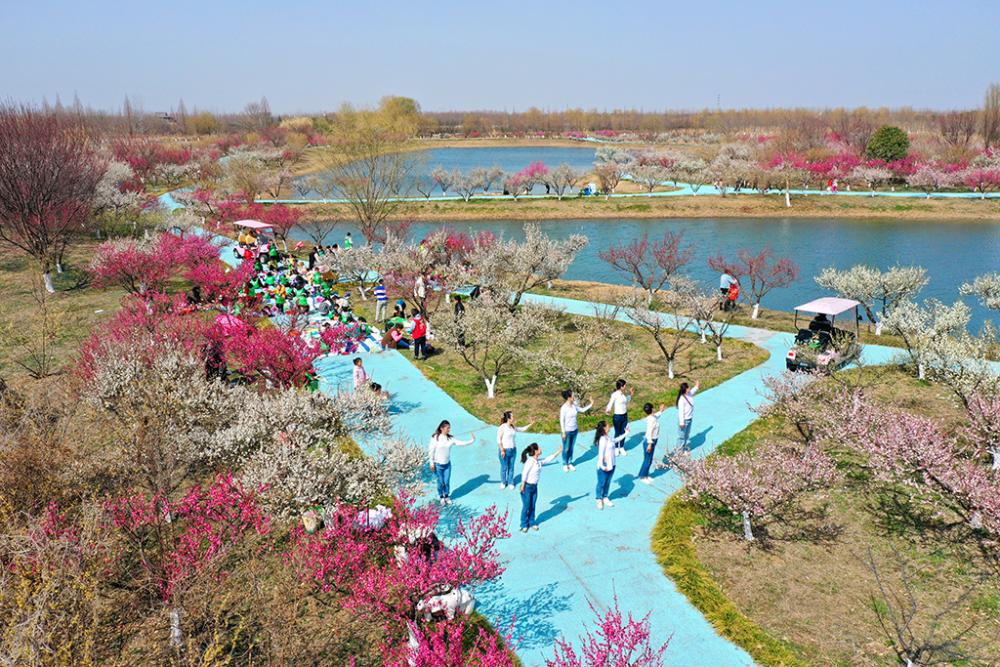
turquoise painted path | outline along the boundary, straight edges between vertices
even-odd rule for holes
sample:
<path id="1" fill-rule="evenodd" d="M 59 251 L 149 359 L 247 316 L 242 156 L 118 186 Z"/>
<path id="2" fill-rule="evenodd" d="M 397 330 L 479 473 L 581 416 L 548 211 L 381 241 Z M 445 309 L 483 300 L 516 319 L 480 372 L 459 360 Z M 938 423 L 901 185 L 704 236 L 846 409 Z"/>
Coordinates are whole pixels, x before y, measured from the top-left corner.
<path id="1" fill-rule="evenodd" d="M 475 432 L 476 443 L 452 450 L 452 506 L 441 509 L 445 533 L 457 518 L 476 514 L 493 504 L 509 512 L 510 539 L 500 541 L 498 546 L 506 572 L 500 580 L 477 591 L 480 611 L 502 628 L 515 619 L 514 636 L 521 642 L 517 652 L 527 667 L 543 666 L 557 637 L 577 638 L 593 617 L 590 604 L 603 611 L 618 598 L 620 609 L 638 618 L 650 613 L 654 644 L 670 641 L 665 664 L 680 667 L 728 667 L 754 664 L 748 653 L 720 637 L 663 573 L 650 548 L 650 535 L 663 503 L 681 484 L 674 471 L 654 471 L 652 487 L 638 482 L 644 424 L 641 420 L 642 395 L 636 395 L 631 410 L 632 430 L 625 443 L 629 455 L 619 460 L 612 484 L 613 508 L 595 509 L 596 466 L 592 432 L 579 434 L 575 455 L 576 472 L 565 473 L 558 461 L 544 468 L 539 486 L 538 515 L 540 530 L 522 534 L 518 529 L 521 502 L 517 490 L 500 490 L 495 428 L 505 407 L 502 398 L 496 399 L 496 422 L 487 424 L 472 416 L 417 369 L 406 351 L 363 356 L 366 370 L 391 393 L 395 426 L 403 433 L 425 444 L 442 418 L 452 422 L 452 433 L 462 439 Z M 745 428 L 756 417 L 748 405 L 761 402 L 756 392 L 763 377 L 781 373 L 792 335 L 733 327 L 730 336 L 754 342 L 770 352 L 770 358 L 760 366 L 696 396 L 691 445 L 694 455 L 705 456 L 719 444 Z M 351 387 L 351 356 L 326 358 L 316 363 L 325 390 Z M 558 449 L 560 436 L 523 433 L 516 438 L 519 449 L 538 441 L 545 457 Z M 662 417 L 658 456 L 676 441 L 676 409 L 670 408 Z M 589 303 L 529 296 L 583 316 L 593 314 Z M 868 363 L 881 363 L 899 351 L 869 346 L 864 352 Z M 608 396 L 596 394 L 594 410 L 604 411 Z M 515 467 L 520 484 L 520 460 Z"/>

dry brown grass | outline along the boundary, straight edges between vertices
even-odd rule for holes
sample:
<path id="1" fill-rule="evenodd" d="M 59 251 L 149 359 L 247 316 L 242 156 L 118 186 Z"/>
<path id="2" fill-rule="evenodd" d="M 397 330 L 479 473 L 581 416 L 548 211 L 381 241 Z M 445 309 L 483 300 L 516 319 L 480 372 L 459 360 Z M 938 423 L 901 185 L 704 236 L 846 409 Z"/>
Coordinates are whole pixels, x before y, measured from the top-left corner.
<path id="1" fill-rule="evenodd" d="M 766 529 L 766 546 L 749 547 L 737 532 L 716 529 L 721 518 L 709 516 L 709 522 L 696 531 L 694 542 L 698 557 L 735 606 L 772 637 L 798 645 L 809 660 L 818 665 L 896 665 L 894 651 L 878 625 L 873 602 L 874 578 L 859 559 L 872 551 L 881 562 L 895 562 L 894 548 L 921 573 L 914 581 L 918 596 L 925 608 L 940 611 L 976 582 L 975 573 L 988 565 L 978 542 L 962 526 L 946 526 L 943 520 L 918 513 L 908 514 L 906 499 L 868 482 L 864 477 L 848 475 L 848 480 L 824 499 L 815 498 L 804 506 L 804 511 L 822 511 L 826 518 L 814 524 L 828 532 L 806 530 L 799 521 L 775 522 Z M 954 425 L 961 415 L 945 389 L 915 379 L 899 370 L 887 374 L 873 392 L 874 400 L 883 400 Z M 970 604 L 943 624 L 953 630 L 959 622 L 980 621 L 981 625 L 973 634 L 981 639 L 996 631 L 1000 622 L 1000 581 L 994 568 L 990 581 L 971 595 Z M 755 432 L 755 438 L 787 438 L 790 431 L 778 428 Z M 890 565 L 883 570 L 890 580 L 899 584 L 899 569 Z M 995 646 L 990 659 L 1000 659 Z"/>
<path id="2" fill-rule="evenodd" d="M 96 242 L 84 242 L 70 248 L 64 262 L 65 274 L 53 274 L 57 293 L 45 296 L 51 311 L 57 315 L 55 338 L 51 350 L 56 368 L 61 368 L 70 362 L 78 345 L 90 332 L 94 325 L 102 321 L 117 311 L 124 292 L 118 289 L 98 290 L 83 286 L 84 270 L 91 260 Z M 0 254 L 0 331 L 6 332 L 0 344 L 0 376 L 16 376 L 26 373 L 16 362 L 24 359 L 28 350 L 16 339 L 24 333 L 36 346 L 40 319 L 36 296 L 42 294 L 41 278 L 34 262 L 25 255 L 4 249 Z"/>
<path id="3" fill-rule="evenodd" d="M 911 199 L 846 196 L 793 196 L 791 209 L 784 206 L 783 195 L 740 194 L 723 197 L 714 195 L 654 197 L 635 196 L 626 198 L 574 197 L 560 201 L 555 198 L 513 200 L 487 197 L 475 198 L 467 203 L 460 200 L 406 202 L 396 213 L 395 218 L 423 221 L 534 220 L 553 219 L 688 218 L 843 218 L 880 220 L 891 219 L 921 221 L 967 221 L 1000 220 L 1000 199 Z M 316 217 L 339 215 L 348 219 L 351 215 L 346 206 L 331 204 L 302 204 Z"/>
<path id="4" fill-rule="evenodd" d="M 629 291 L 630 287 L 587 281 L 575 281 L 553 280 L 551 289 L 539 288 L 532 291 L 541 295 L 614 304 L 618 298 Z M 798 331 L 796 324 L 794 313 L 760 308 L 757 320 L 750 319 L 751 309 L 742 301 L 732 323 L 736 325 L 782 332 L 794 333 Z M 860 328 L 861 340 L 863 344 L 881 345 L 891 347 L 902 347 L 903 343 L 898 337 L 885 334 L 875 337 L 873 327 L 864 322 Z M 809 317 L 804 321 L 800 315 L 798 322 L 800 328 L 808 323 Z"/>

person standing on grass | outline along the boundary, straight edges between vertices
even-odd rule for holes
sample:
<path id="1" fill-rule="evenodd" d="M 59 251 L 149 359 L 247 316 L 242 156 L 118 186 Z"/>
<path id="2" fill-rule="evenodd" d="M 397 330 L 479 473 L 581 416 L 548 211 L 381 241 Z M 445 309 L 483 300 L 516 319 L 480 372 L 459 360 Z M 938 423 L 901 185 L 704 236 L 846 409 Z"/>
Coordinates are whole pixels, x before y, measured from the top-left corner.
<path id="1" fill-rule="evenodd" d="M 453 298 L 454 304 L 454 322 L 458 325 L 457 338 L 457 342 L 458 346 L 463 348 L 466 346 L 464 333 L 461 329 L 460 320 L 464 317 L 466 310 L 460 295 L 455 294 Z"/>
<path id="2" fill-rule="evenodd" d="M 609 497 L 611 480 L 614 474 L 616 466 L 616 444 L 625 438 L 629 432 L 627 426 L 621 435 L 613 439 L 608 436 L 608 426 L 606 421 L 601 420 L 597 426 L 594 443 L 598 450 L 597 463 L 597 483 L 595 492 L 597 509 L 614 506 Z"/>
<path id="3" fill-rule="evenodd" d="M 502 419 L 497 434 L 497 442 L 499 449 L 500 473 L 501 489 L 514 488 L 514 459 L 516 455 L 516 432 L 526 432 L 533 422 L 523 427 L 516 427 L 513 411 L 503 412 Z"/>
<path id="4" fill-rule="evenodd" d="M 627 396 L 624 390 L 627 383 L 624 379 L 618 379 L 615 384 L 615 390 L 612 394 L 606 409 L 606 414 L 613 414 L 613 423 L 615 439 L 616 444 L 624 439 L 619 437 L 626 429 L 628 422 L 627 406 L 634 394 L 634 388 L 630 388 Z M 622 456 L 627 456 L 624 446 L 618 446 L 616 449 L 616 454 Z"/>
<path id="5" fill-rule="evenodd" d="M 357 357 L 353 361 L 354 366 L 353 371 L 354 388 L 356 392 L 360 387 L 366 387 L 370 382 L 370 377 L 363 367 L 363 361 L 361 357 Z"/>
<path id="6" fill-rule="evenodd" d="M 730 310 L 730 288 L 738 283 L 735 278 L 727 272 L 724 272 L 720 278 L 720 292 L 722 301 L 721 308 L 724 310 Z"/>
<path id="7" fill-rule="evenodd" d="M 441 504 L 448 505 L 452 504 L 450 496 L 450 480 L 451 474 L 450 451 L 452 446 L 465 446 L 475 442 L 475 434 L 471 433 L 471 439 L 467 441 L 460 441 L 450 435 L 450 422 L 443 420 L 430 439 L 429 454 L 430 469 L 437 479 L 437 487 Z"/>
<path id="8" fill-rule="evenodd" d="M 379 278 L 376 286 L 373 291 L 376 301 L 376 307 L 375 311 L 374 322 L 380 322 L 385 320 L 387 316 L 387 305 L 388 301 L 386 288 L 384 284 L 384 279 Z"/>
<path id="9" fill-rule="evenodd" d="M 426 323 L 418 310 L 414 309 L 412 313 L 414 324 L 412 335 L 414 355 L 414 360 L 427 359 L 426 350 L 426 342 L 427 328 Z"/>
<path id="10" fill-rule="evenodd" d="M 650 469 L 654 455 L 659 433 L 659 427 L 658 419 L 661 415 L 664 409 L 664 405 L 660 405 L 659 411 L 653 413 L 653 405 L 647 402 L 643 407 L 643 411 L 647 416 L 645 420 L 646 424 L 646 431 L 644 439 L 644 455 L 643 462 L 640 468 L 639 477 L 641 482 L 651 485 L 653 480 L 650 476 Z"/>
<path id="11" fill-rule="evenodd" d="M 693 397 L 700 387 L 700 382 L 696 381 L 694 387 L 690 387 L 687 382 L 681 383 L 677 399 L 677 404 L 679 424 L 677 448 L 679 453 L 686 449 L 690 433 L 693 414 Z"/>
<path id="12" fill-rule="evenodd" d="M 538 528 L 535 516 L 537 500 L 537 486 L 539 482 L 542 467 L 556 460 L 562 450 L 562 445 L 554 454 L 540 461 L 541 449 L 537 443 L 532 443 L 522 452 L 521 461 L 524 465 L 522 473 L 522 482 L 520 491 L 522 498 L 522 507 L 520 528 L 522 533 L 526 533 L 529 527 L 537 532 Z"/>
<path id="13" fill-rule="evenodd" d="M 564 402 L 560 409 L 560 416 L 559 416 L 563 447 L 559 448 L 563 451 L 564 472 L 577 470 L 573 464 L 573 451 L 578 432 L 577 414 L 585 412 L 593 406 L 593 401 L 588 399 L 588 405 L 582 408 L 577 404 L 574 392 L 567 390 L 561 392 Z"/>

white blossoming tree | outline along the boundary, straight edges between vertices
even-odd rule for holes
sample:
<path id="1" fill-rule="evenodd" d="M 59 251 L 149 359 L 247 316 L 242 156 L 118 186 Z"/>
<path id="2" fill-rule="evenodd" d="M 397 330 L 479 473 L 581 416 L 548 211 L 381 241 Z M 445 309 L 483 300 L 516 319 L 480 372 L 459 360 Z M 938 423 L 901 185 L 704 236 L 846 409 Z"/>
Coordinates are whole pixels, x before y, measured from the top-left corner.
<path id="1" fill-rule="evenodd" d="M 692 344 L 692 339 L 687 333 L 687 328 L 696 321 L 689 308 L 691 295 L 698 290 L 697 282 L 683 276 L 675 276 L 670 279 L 669 290 L 659 292 L 657 299 L 651 304 L 644 289 L 634 288 L 619 299 L 619 303 L 630 320 L 653 337 L 667 361 L 668 378 L 674 379 L 674 365 L 678 354 Z"/>
<path id="2" fill-rule="evenodd" d="M 943 342 L 946 337 L 964 332 L 971 318 L 971 310 L 961 301 L 955 302 L 951 307 L 934 299 L 927 299 L 922 307 L 912 301 L 902 301 L 884 317 L 882 323 L 885 330 L 901 338 L 911 362 L 916 367 L 919 379 L 924 379 L 928 353 Z"/>
<path id="3" fill-rule="evenodd" d="M 536 223 L 525 224 L 525 241 L 501 240 L 479 246 L 469 258 L 482 285 L 492 293 L 496 302 L 506 303 L 512 312 L 517 308 L 524 293 L 540 285 L 563 276 L 578 254 L 589 242 L 586 236 L 574 234 L 567 239 L 559 240 L 552 239 L 543 233 Z"/>
<path id="4" fill-rule="evenodd" d="M 475 370 L 484 381 L 489 399 L 496 396 L 496 382 L 512 364 L 519 360 L 524 350 L 553 331 L 554 311 L 536 304 L 528 303 L 511 310 L 502 302 L 493 302 L 480 299 L 469 302 L 464 315 L 458 321 L 442 322 L 437 329 L 439 340 L 456 351 L 466 364 Z"/>
<path id="5" fill-rule="evenodd" d="M 929 281 L 925 270 L 920 267 L 893 267 L 885 271 L 863 265 L 856 265 L 848 270 L 839 271 L 832 267 L 823 270 L 820 275 L 814 278 L 817 284 L 826 289 L 834 291 L 843 297 L 856 300 L 860 302 L 871 322 L 876 323 L 876 335 L 881 335 L 882 323 L 876 315 L 877 304 L 881 303 L 881 316 L 890 313 L 901 301 L 913 299 Z"/>

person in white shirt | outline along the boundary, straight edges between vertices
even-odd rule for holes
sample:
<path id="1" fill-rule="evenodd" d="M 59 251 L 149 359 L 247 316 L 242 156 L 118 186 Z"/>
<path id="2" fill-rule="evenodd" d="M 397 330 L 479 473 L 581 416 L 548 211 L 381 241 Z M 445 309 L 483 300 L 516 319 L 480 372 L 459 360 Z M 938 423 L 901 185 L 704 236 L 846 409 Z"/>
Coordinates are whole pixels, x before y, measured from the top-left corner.
<path id="1" fill-rule="evenodd" d="M 643 411 L 647 415 L 645 420 L 646 424 L 646 431 L 644 439 L 644 455 L 643 462 L 640 468 L 639 475 L 640 481 L 648 484 L 652 484 L 652 479 L 650 476 L 650 470 L 658 438 L 660 425 L 657 420 L 661 415 L 664 409 L 664 405 L 660 405 L 659 411 L 653 413 L 653 405 L 647 402 L 643 407 Z"/>
<path id="2" fill-rule="evenodd" d="M 576 401 L 575 395 L 571 390 L 566 390 L 562 392 L 564 402 L 560 409 L 560 426 L 562 435 L 564 472 L 568 472 L 576 469 L 572 462 L 574 447 L 578 432 L 577 414 L 585 412 L 593 406 L 593 401 L 589 399 L 587 407 L 579 407 Z"/>
<path id="3" fill-rule="evenodd" d="M 678 417 L 679 421 L 678 438 L 677 448 L 680 453 L 686 449 L 690 434 L 693 412 L 693 397 L 700 387 L 700 382 L 696 381 L 694 387 L 689 387 L 689 383 L 683 382 L 680 386 L 677 401 Z"/>
<path id="4" fill-rule="evenodd" d="M 598 423 L 595 435 L 595 445 L 598 449 L 597 464 L 597 483 L 595 493 L 597 500 L 597 508 L 614 507 L 609 497 L 611 480 L 616 467 L 616 444 L 625 438 L 629 432 L 627 426 L 621 435 L 613 439 L 608 436 L 608 424 L 603 420 Z"/>
<path id="5" fill-rule="evenodd" d="M 524 432 L 534 423 L 532 422 L 523 427 L 516 427 L 514 423 L 514 416 L 512 412 L 508 411 L 503 413 L 501 422 L 497 434 L 497 442 L 499 451 L 501 489 L 514 488 L 514 460 L 516 456 L 516 432 Z"/>
<path id="6" fill-rule="evenodd" d="M 473 432 L 471 439 L 467 441 L 459 441 L 450 434 L 450 423 L 444 419 L 430 439 L 429 454 L 430 469 L 436 476 L 440 503 L 449 505 L 453 503 L 450 498 L 450 478 L 451 474 L 450 451 L 452 446 L 465 446 L 471 444 L 476 440 Z"/>
<path id="7" fill-rule="evenodd" d="M 616 443 L 624 441 L 619 436 L 625 431 L 628 423 L 627 407 L 634 394 L 634 388 L 630 388 L 628 395 L 625 394 L 624 389 L 627 383 L 622 379 L 618 379 L 615 384 L 616 389 L 611 395 L 608 405 L 606 409 L 606 414 L 612 414 L 615 440 Z M 616 447 L 616 455 L 626 456 L 627 454 L 623 445 Z"/>
<path id="8" fill-rule="evenodd" d="M 541 449 L 537 443 L 532 443 L 522 452 L 521 461 L 524 465 L 522 473 L 522 482 L 520 491 L 522 498 L 522 507 L 520 528 L 522 532 L 527 532 L 529 527 L 537 531 L 538 527 L 535 517 L 537 498 L 537 486 L 540 479 L 541 467 L 556 460 L 563 449 L 562 446 L 552 455 L 540 461 Z"/>

